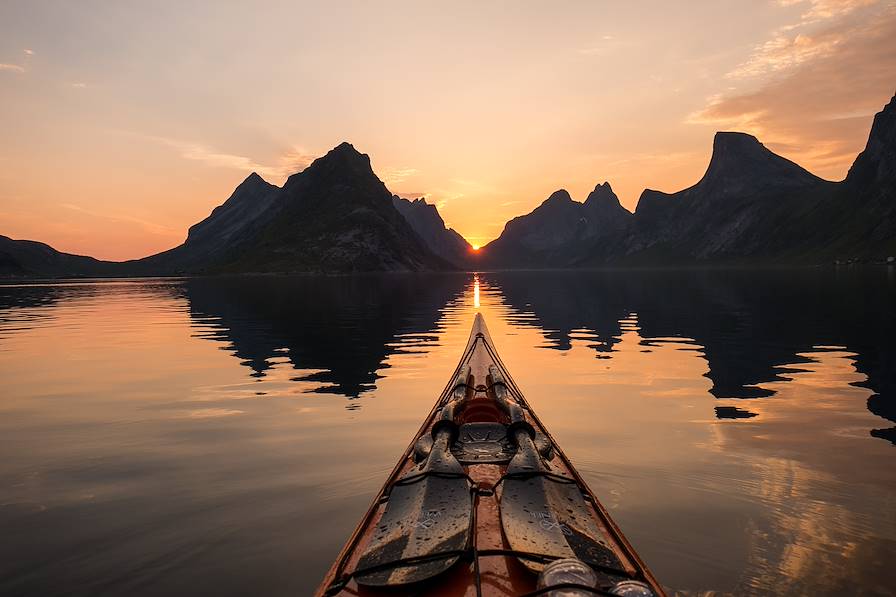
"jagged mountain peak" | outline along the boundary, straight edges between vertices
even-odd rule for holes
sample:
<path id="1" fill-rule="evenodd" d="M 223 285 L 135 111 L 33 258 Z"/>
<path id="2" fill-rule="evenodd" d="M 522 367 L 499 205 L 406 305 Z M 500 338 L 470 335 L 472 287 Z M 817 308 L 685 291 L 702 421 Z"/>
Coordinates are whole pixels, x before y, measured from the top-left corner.
<path id="1" fill-rule="evenodd" d="M 267 182 L 254 171 L 241 183 L 236 188 L 229 198 L 222 204 L 214 208 L 209 216 L 189 228 L 186 243 L 194 248 L 198 245 L 205 245 L 205 251 L 217 250 L 267 210 L 275 199 L 279 187 Z"/>
<path id="2" fill-rule="evenodd" d="M 467 241 L 453 229 L 447 228 L 436 206 L 427 202 L 423 196 L 412 200 L 393 195 L 392 199 L 393 205 L 429 247 L 434 252 L 439 256 L 456 265 L 462 267 L 468 259 L 471 247 Z"/>
<path id="3" fill-rule="evenodd" d="M 767 171 L 788 171 L 794 175 L 815 180 L 821 180 L 794 162 L 770 150 L 755 136 L 744 132 L 728 131 L 720 131 L 715 133 L 713 141 L 713 149 L 707 173 L 717 170 L 722 170 L 724 174 L 729 175 L 734 173 L 738 170 L 746 172 L 748 168 Z"/>
<path id="4" fill-rule="evenodd" d="M 754 135 L 738 132 L 717 132 L 714 138 L 712 155 L 706 172 L 701 180 L 691 189 L 709 197 L 741 196 L 749 194 L 763 193 L 818 184 L 823 180 L 795 163 L 769 150 Z"/>
<path id="5" fill-rule="evenodd" d="M 776 159 L 785 160 L 769 150 L 754 136 L 746 133 L 738 132 L 721 131 L 716 133 L 713 140 L 713 149 L 707 175 L 715 173 L 724 174 L 731 174 L 733 169 L 741 169 L 748 164 L 753 167 L 766 165 L 770 163 L 775 163 Z M 790 163 L 799 168 L 796 164 Z"/>
<path id="6" fill-rule="evenodd" d="M 392 195 L 393 205 L 407 218 L 410 212 L 409 209 L 412 209 L 414 213 L 421 214 L 425 214 L 425 217 L 437 223 L 444 228 L 444 222 L 436 206 L 427 202 L 424 197 L 412 199 L 405 198 L 398 195 Z"/>
<path id="7" fill-rule="evenodd" d="M 857 157 L 848 174 L 846 180 L 850 185 L 861 184 L 870 184 L 896 181 L 896 94 L 881 111 L 875 115 L 866 147 Z"/>
<path id="8" fill-rule="evenodd" d="M 342 142 L 324 155 L 316 159 L 304 170 L 296 174 L 291 175 L 283 187 L 287 189 L 295 184 L 295 180 L 312 177 L 316 179 L 323 179 L 330 178 L 347 181 L 358 177 L 378 179 L 373 171 L 369 155 L 360 152 L 347 142 Z"/>
<path id="9" fill-rule="evenodd" d="M 566 203 L 572 203 L 574 202 L 567 190 L 563 189 L 559 189 L 551 194 L 541 205 L 550 205 Z"/>
<path id="10" fill-rule="evenodd" d="M 267 184 L 267 181 L 256 172 L 253 171 L 241 184 L 258 184 L 263 183 Z"/>
<path id="11" fill-rule="evenodd" d="M 435 204 L 427 202 L 426 197 L 419 197 L 411 200 L 405 198 L 404 200 L 410 201 L 413 205 L 433 211 L 438 215 L 438 211 Z M 394 197 L 398 197 L 396 194 Z"/>
<path id="12" fill-rule="evenodd" d="M 747 133 L 736 131 L 719 131 L 714 134 L 713 145 L 714 151 L 729 149 L 737 149 L 746 150 L 764 148 L 761 142 L 753 135 Z"/>
<path id="13" fill-rule="evenodd" d="M 360 152 L 350 143 L 344 141 L 337 145 L 323 156 L 314 161 L 332 159 L 336 157 L 340 157 L 347 160 L 355 161 L 359 163 L 363 162 L 369 164 L 370 160 L 369 156 L 367 154 Z"/>
<path id="14" fill-rule="evenodd" d="M 566 189 L 561 188 L 555 191 L 548 197 L 546 201 L 561 201 L 559 200 L 568 201 L 573 201 L 569 193 Z"/>
<path id="15" fill-rule="evenodd" d="M 256 172 L 253 172 L 248 176 L 236 187 L 232 196 L 228 201 L 241 198 L 249 194 L 257 194 L 261 192 L 265 192 L 279 188 L 275 185 L 268 182 Z"/>
<path id="16" fill-rule="evenodd" d="M 602 204 L 618 205 L 619 201 L 618 197 L 613 190 L 609 182 L 606 181 L 595 186 L 594 190 L 589 194 L 584 203 L 585 207 L 591 207 Z"/>

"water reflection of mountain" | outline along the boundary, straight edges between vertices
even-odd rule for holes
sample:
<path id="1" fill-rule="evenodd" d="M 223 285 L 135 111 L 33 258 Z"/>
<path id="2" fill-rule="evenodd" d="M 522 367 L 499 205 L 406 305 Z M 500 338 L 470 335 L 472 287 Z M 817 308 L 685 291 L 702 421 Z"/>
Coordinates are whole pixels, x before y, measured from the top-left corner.
<path id="1" fill-rule="evenodd" d="M 136 280 L 106 280 L 93 280 L 37 282 L 18 284 L 0 284 L 0 339 L 33 328 L 59 317 L 57 306 L 78 305 L 83 306 L 86 302 L 101 301 L 106 305 L 118 301 L 130 301 L 139 296 L 177 296 L 177 280 L 156 280 L 152 279 Z"/>
<path id="2" fill-rule="evenodd" d="M 199 278 L 187 280 L 183 286 L 194 324 L 203 330 L 203 337 L 229 342 L 238 358 L 258 376 L 264 376 L 274 359 L 287 358 L 298 369 L 314 371 L 299 378 L 321 383 L 319 390 L 354 397 L 372 388 L 387 356 L 400 350 L 395 344 L 397 335 L 427 336 L 437 330 L 442 308 L 462 293 L 469 278 L 463 275 L 397 275 L 334 277 L 281 277 Z"/>
<path id="3" fill-rule="evenodd" d="M 775 392 L 759 386 L 782 378 L 809 359 L 801 354 L 817 350 L 822 346 L 841 346 L 856 353 L 855 368 L 869 378 L 863 385 L 875 392 L 867 406 L 874 414 L 896 422 L 896 350 L 893 340 L 896 329 L 896 285 L 890 272 L 882 268 L 840 270 L 722 271 L 513 272 L 485 274 L 482 280 L 499 288 L 509 304 L 518 312 L 535 316 L 518 318 L 518 322 L 544 328 L 552 349 L 567 350 L 577 330 L 586 329 L 598 336 L 597 351 L 611 351 L 621 334 L 620 321 L 635 312 L 645 344 L 656 338 L 682 337 L 692 339 L 703 348 L 713 385 L 710 393 L 719 398 L 757 398 L 770 396 Z M 871 432 L 896 443 L 896 427 Z M 749 411 L 734 413 L 740 417 L 749 416 Z M 725 418 L 730 411 L 723 409 L 718 415 Z"/>
<path id="4" fill-rule="evenodd" d="M 80 282 L 72 283 L 54 283 L 0 284 L 0 319 L 8 315 L 11 319 L 21 317 L 21 311 L 12 312 L 12 310 L 35 308 L 47 308 L 55 306 L 57 303 L 99 296 L 103 292 L 106 285 L 102 283 L 96 284 Z"/>

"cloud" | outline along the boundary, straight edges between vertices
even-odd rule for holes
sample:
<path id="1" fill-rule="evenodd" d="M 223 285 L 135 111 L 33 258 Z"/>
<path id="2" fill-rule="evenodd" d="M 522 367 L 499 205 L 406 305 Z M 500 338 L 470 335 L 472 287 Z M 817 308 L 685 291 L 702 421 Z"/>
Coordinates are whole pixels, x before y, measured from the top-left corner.
<path id="1" fill-rule="evenodd" d="M 690 116 L 688 122 L 753 133 L 771 148 L 782 153 L 818 174 L 830 178 L 841 178 L 865 143 L 873 114 L 881 109 L 893 94 L 896 81 L 896 8 L 892 3 L 867 7 L 867 2 L 843 2 L 813 1 L 805 15 L 832 15 L 810 32 L 793 34 L 788 43 L 771 40 L 777 49 L 772 51 L 768 44 L 739 69 L 740 73 L 758 77 L 751 90 L 729 91 L 709 98 L 705 107 Z"/>
<path id="2" fill-rule="evenodd" d="M 809 61 L 828 55 L 836 51 L 837 46 L 844 41 L 843 37 L 837 33 L 829 32 L 826 36 L 811 36 L 806 34 L 786 35 L 779 35 L 768 41 L 757 49 L 748 61 L 725 76 L 735 79 L 763 75 L 792 68 Z"/>
<path id="3" fill-rule="evenodd" d="M 25 55 L 30 56 L 34 55 L 34 51 L 26 48 L 23 51 Z"/>
<path id="4" fill-rule="evenodd" d="M 245 156 L 221 152 L 202 144 L 164 137 L 140 135 L 173 148 L 178 151 L 182 158 L 201 162 L 212 167 L 228 168 L 245 172 L 256 172 L 263 177 L 274 179 L 284 179 L 294 173 L 301 171 L 311 163 L 316 157 L 304 149 L 296 147 L 291 148 L 279 156 L 275 164 L 263 164 Z"/>
<path id="5" fill-rule="evenodd" d="M 59 206 L 69 210 L 78 212 L 95 218 L 99 218 L 117 222 L 123 222 L 135 224 L 139 226 L 146 232 L 150 234 L 166 237 L 179 237 L 182 232 L 169 227 L 128 215 L 97 212 L 71 203 L 60 203 Z"/>
<path id="6" fill-rule="evenodd" d="M 282 156 L 279 157 L 277 166 L 266 167 L 266 170 L 277 173 L 276 176 L 286 177 L 290 175 L 304 170 L 317 156 L 301 148 L 293 147 L 285 152 Z"/>
<path id="7" fill-rule="evenodd" d="M 760 76 L 783 71 L 831 54 L 837 51 L 837 46 L 845 41 L 844 26 L 851 18 L 856 22 L 865 22 L 874 16 L 868 12 L 887 7 L 889 3 L 878 0 L 778 0 L 782 6 L 799 5 L 806 5 L 806 10 L 802 13 L 799 21 L 780 27 L 770 39 L 756 47 L 749 58 L 726 76 L 733 79 L 739 79 Z M 830 24 L 835 21 L 836 25 L 820 32 L 816 31 L 819 26 Z"/>
<path id="8" fill-rule="evenodd" d="M 389 184 L 398 184 L 403 182 L 407 179 L 417 174 L 419 170 L 407 167 L 400 168 L 388 168 L 383 171 L 380 176 L 381 180 L 388 185 Z"/>
<path id="9" fill-rule="evenodd" d="M 611 35 L 602 35 L 596 43 L 591 43 L 578 49 L 577 52 L 582 55 L 591 56 L 603 55 L 619 47 L 615 36 Z"/>
<path id="10" fill-rule="evenodd" d="M 71 87 L 76 88 L 86 88 L 88 84 L 81 82 L 74 82 L 70 84 Z"/>
<path id="11" fill-rule="evenodd" d="M 24 73 L 26 69 L 22 66 L 14 64 L 0 63 L 0 71 L 6 71 L 18 73 Z"/>
<path id="12" fill-rule="evenodd" d="M 801 24 L 813 23 L 822 20 L 829 19 L 846 15 L 860 8 L 876 4 L 879 0 L 779 0 L 779 5 L 786 6 L 801 5 L 807 7 L 801 16 Z"/>
<path id="13" fill-rule="evenodd" d="M 436 188 L 426 194 L 427 199 L 436 206 L 440 213 L 449 202 L 463 198 L 466 196 L 464 193 L 449 189 L 441 188 Z"/>

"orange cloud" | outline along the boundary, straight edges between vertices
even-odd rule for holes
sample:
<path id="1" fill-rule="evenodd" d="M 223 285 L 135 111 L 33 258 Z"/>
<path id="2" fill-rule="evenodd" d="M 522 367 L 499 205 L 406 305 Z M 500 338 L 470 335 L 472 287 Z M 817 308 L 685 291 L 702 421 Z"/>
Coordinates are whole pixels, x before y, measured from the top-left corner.
<path id="1" fill-rule="evenodd" d="M 382 172 L 379 176 L 382 181 L 386 184 L 399 184 L 418 173 L 418 170 L 414 168 L 405 167 L 403 168 L 388 168 L 382 171 Z"/>
<path id="2" fill-rule="evenodd" d="M 272 165 L 259 163 L 249 157 L 221 152 L 202 144 L 155 136 L 148 136 L 153 140 L 176 149 L 184 159 L 199 161 L 213 167 L 233 169 L 248 173 L 253 171 L 273 182 L 280 182 L 290 175 L 302 170 L 310 164 L 317 156 L 303 149 L 292 148 L 279 157 L 276 164 Z"/>
<path id="3" fill-rule="evenodd" d="M 773 40 L 764 46 L 744 65 L 734 72 L 735 77 L 746 73 L 767 75 L 753 91 L 725 94 L 711 98 L 704 109 L 690 117 L 689 121 L 753 133 L 775 150 L 783 153 L 816 173 L 829 178 L 841 178 L 864 145 L 872 117 L 893 95 L 896 78 L 896 6 L 878 6 L 875 18 L 855 20 L 848 16 L 835 19 L 823 29 L 810 34 L 797 33 L 784 40 Z M 815 10 L 833 12 L 833 3 L 815 2 Z"/>
<path id="4" fill-rule="evenodd" d="M 875 4 L 879 1 L 877 0 L 779 0 L 779 3 L 784 6 L 797 5 L 808 5 L 806 10 L 802 15 L 802 23 L 809 23 L 845 15 L 859 8 Z"/>
<path id="5" fill-rule="evenodd" d="M 129 215 L 119 214 L 105 213 L 87 209 L 75 204 L 67 203 L 60 203 L 59 206 L 66 209 L 82 213 L 94 218 L 98 218 L 116 222 L 125 222 L 138 225 L 142 230 L 149 234 L 170 238 L 178 238 L 182 235 L 181 231 L 175 230 L 169 227 L 165 226 Z"/>

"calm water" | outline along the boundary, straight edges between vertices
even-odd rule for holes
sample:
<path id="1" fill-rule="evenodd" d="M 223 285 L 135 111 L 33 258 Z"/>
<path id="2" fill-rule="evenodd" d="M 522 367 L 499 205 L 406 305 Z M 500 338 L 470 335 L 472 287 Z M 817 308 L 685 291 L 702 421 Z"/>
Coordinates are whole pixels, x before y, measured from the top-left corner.
<path id="1" fill-rule="evenodd" d="M 896 584 L 896 280 L 892 269 L 747 273 L 542 273 L 334 278 L 265 278 L 87 282 L 0 286 L 0 595 L 304 595 L 315 587 L 447 380 L 461 352 L 475 312 L 482 311 L 503 358 L 533 406 L 661 581 L 680 595 L 887 595 Z"/>

